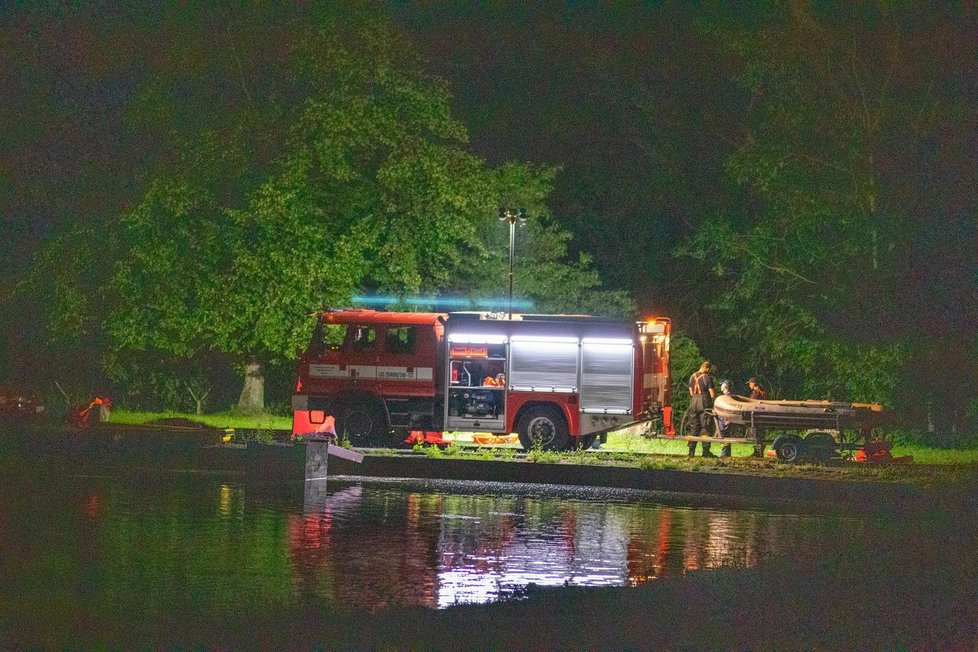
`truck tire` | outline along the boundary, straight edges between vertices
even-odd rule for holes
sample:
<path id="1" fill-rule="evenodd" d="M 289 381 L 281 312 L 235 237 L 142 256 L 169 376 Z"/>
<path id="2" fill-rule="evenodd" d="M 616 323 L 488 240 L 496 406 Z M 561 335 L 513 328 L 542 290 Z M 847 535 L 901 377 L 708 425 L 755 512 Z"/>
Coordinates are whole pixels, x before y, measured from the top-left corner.
<path id="1" fill-rule="evenodd" d="M 568 450 L 571 445 L 571 439 L 566 421 L 562 413 L 557 407 L 549 405 L 536 405 L 528 408 L 521 414 L 517 427 L 519 439 L 523 448 L 528 451 L 538 446 L 543 450 Z"/>
<path id="2" fill-rule="evenodd" d="M 389 435 L 390 431 L 385 414 L 380 405 L 368 399 L 348 400 L 338 405 L 336 409 L 336 431 L 338 437 L 348 439 L 353 446 L 357 447 L 383 445 L 391 443 Z"/>

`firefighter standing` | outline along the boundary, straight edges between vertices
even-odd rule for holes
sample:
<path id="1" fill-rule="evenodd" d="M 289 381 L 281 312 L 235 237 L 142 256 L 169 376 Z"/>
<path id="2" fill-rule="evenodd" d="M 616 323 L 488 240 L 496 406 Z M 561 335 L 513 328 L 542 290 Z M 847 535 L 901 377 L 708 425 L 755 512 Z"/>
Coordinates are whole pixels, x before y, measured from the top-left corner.
<path id="1" fill-rule="evenodd" d="M 690 404 L 689 409 L 692 422 L 692 435 L 697 436 L 709 433 L 709 417 L 706 411 L 712 406 L 712 399 L 716 396 L 709 373 L 709 361 L 704 361 L 697 372 L 690 376 L 688 387 L 690 396 Z M 711 451 L 709 442 L 703 442 L 702 451 L 703 457 L 716 457 Z M 688 445 L 688 455 L 691 457 L 695 455 L 696 441 L 690 441 Z"/>

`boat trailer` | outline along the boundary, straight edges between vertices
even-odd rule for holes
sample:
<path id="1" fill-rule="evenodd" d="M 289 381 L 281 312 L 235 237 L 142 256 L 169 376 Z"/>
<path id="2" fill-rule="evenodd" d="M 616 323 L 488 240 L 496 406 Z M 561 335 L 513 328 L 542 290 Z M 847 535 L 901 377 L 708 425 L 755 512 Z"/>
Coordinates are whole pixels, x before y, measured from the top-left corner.
<path id="1" fill-rule="evenodd" d="M 682 437 L 690 441 L 730 443 L 749 443 L 759 447 L 770 445 L 778 459 L 791 463 L 805 461 L 824 462 L 833 458 L 880 463 L 912 461 L 910 457 L 894 458 L 890 453 L 893 444 L 874 434 L 885 422 L 883 405 L 873 403 L 853 403 L 822 401 L 792 401 L 760 400 L 734 395 L 716 397 L 712 410 L 708 411 L 718 434 L 721 430 L 721 420 L 727 422 L 741 437 Z M 772 431 L 778 434 L 769 440 L 766 435 Z"/>

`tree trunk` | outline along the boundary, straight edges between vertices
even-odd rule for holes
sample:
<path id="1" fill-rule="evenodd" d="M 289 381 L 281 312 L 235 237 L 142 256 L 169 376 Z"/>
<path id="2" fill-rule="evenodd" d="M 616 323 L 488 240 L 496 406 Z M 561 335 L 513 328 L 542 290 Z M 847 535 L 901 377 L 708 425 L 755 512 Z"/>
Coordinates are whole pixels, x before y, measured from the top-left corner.
<path id="1" fill-rule="evenodd" d="M 264 380 L 262 366 L 260 362 L 253 360 L 247 363 L 245 371 L 244 385 L 239 399 L 238 406 L 242 411 L 255 412 L 264 410 Z"/>
<path id="2" fill-rule="evenodd" d="M 203 404 L 212 388 L 208 387 L 199 397 L 192 386 L 188 385 L 187 389 L 194 400 L 196 404 L 196 415 L 203 415 Z"/>

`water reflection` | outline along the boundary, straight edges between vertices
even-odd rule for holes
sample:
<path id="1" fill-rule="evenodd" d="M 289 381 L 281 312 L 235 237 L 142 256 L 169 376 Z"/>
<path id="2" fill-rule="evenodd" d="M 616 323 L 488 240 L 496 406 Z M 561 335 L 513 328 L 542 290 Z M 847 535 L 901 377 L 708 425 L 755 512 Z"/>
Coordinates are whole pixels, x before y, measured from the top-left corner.
<path id="1" fill-rule="evenodd" d="M 865 520 L 628 503 L 597 493 L 588 496 L 540 495 L 525 492 L 475 493 L 407 489 L 397 485 L 332 483 L 314 507 L 292 499 L 266 495 L 239 484 L 164 481 L 125 483 L 106 478 L 69 478 L 56 488 L 0 492 L 0 602 L 12 605 L 12 619 L 76 622 L 86 616 L 111 620 L 165 613 L 175 608 L 222 610 L 237 617 L 250 610 L 318 604 L 377 610 L 394 605 L 440 606 L 500 599 L 530 584 L 557 586 L 635 585 L 693 570 L 751 566 L 767 556 L 837 537 L 874 540 L 863 531 L 873 526 Z"/>
<path id="2" fill-rule="evenodd" d="M 763 555 L 774 554 L 780 547 L 778 532 L 787 530 L 789 538 L 803 534 L 814 517 L 775 515 L 754 511 L 726 511 L 529 497 L 402 492 L 388 487 L 356 487 L 333 492 L 319 514 L 290 515 L 290 542 L 297 594 L 316 592 L 328 585 L 328 592 L 319 594 L 346 605 L 375 609 L 393 604 L 435 606 L 488 601 L 509 595 L 531 583 L 546 586 L 638 585 L 656 578 L 701 569 L 752 566 Z"/>

